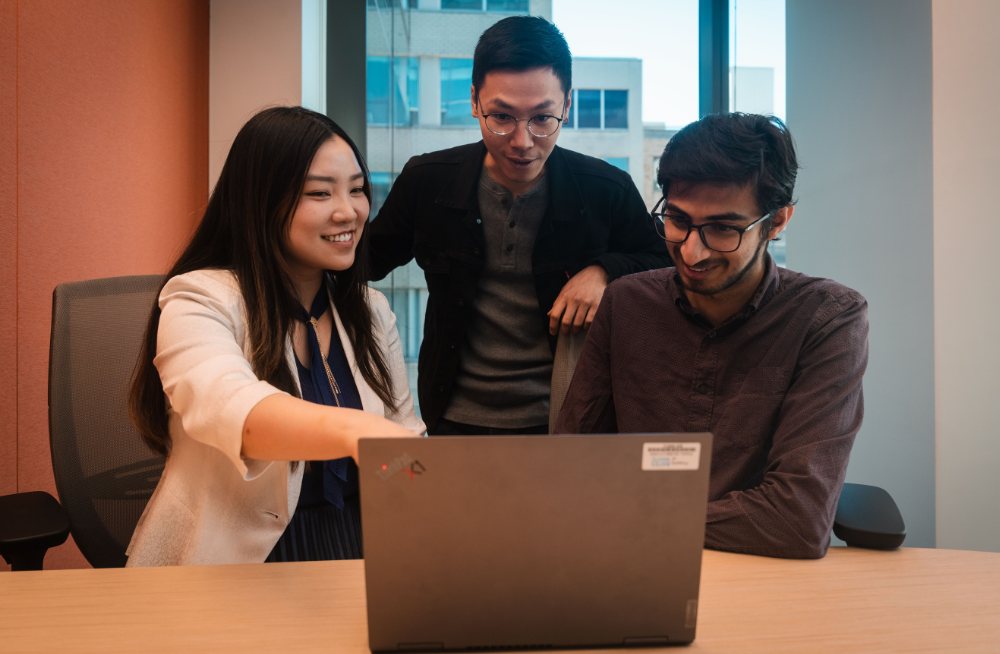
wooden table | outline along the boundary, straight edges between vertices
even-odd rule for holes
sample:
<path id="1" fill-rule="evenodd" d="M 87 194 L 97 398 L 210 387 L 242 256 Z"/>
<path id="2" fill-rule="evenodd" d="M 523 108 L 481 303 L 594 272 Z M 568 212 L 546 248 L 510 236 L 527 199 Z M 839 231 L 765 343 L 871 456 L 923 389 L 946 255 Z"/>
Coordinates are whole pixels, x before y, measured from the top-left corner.
<path id="1" fill-rule="evenodd" d="M 368 654 L 363 562 L 330 562 L 139 569 L 80 570 L 0 573 L 0 652 L 221 651 L 323 651 Z M 832 547 L 825 560 L 791 561 L 708 551 L 704 555 L 698 635 L 692 647 L 669 651 L 728 652 L 911 652 L 1000 651 L 1000 554 L 922 549 L 881 552 Z"/>

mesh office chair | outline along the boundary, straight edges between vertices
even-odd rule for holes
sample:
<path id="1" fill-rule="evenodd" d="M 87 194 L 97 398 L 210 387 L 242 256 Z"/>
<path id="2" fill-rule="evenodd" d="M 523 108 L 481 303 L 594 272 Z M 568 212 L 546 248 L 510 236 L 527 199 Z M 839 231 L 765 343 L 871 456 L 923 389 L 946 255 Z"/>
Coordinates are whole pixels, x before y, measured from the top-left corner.
<path id="1" fill-rule="evenodd" d="M 154 275 L 111 278 L 61 284 L 54 291 L 49 373 L 49 420 L 51 455 L 58 493 L 69 519 L 69 528 L 81 552 L 94 567 L 122 567 L 126 562 L 125 551 L 137 523 L 159 479 L 166 459 L 148 449 L 132 424 L 127 412 L 127 395 L 149 313 L 163 277 Z M 53 533 L 32 533 L 44 512 L 48 524 L 58 523 L 57 515 L 40 503 L 39 493 L 23 493 L 0 498 L 0 523 L 5 524 L 0 539 L 0 551 L 16 569 L 40 569 L 45 550 L 52 545 Z M 29 550 L 34 538 L 36 553 L 15 565 L 2 549 L 16 543 L 18 554 Z M 35 522 L 18 521 L 16 508 L 30 501 Z"/>

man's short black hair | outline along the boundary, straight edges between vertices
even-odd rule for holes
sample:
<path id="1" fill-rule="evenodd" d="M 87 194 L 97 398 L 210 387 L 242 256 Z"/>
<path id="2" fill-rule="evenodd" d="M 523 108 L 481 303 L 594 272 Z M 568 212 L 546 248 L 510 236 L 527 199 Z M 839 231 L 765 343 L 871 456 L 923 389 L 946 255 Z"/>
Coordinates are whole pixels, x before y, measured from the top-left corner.
<path id="1" fill-rule="evenodd" d="M 562 33 L 551 23 L 540 17 L 530 16 L 512 16 L 499 21 L 482 33 L 476 47 L 473 62 L 472 82 L 478 93 L 488 72 L 499 69 L 521 71 L 536 67 L 551 66 L 560 83 L 564 94 L 568 94 L 572 84 L 572 59 L 568 45 Z"/>
<path id="2" fill-rule="evenodd" d="M 777 117 L 742 113 L 726 113 L 709 115 L 686 126 L 670 139 L 660 159 L 657 179 L 666 197 L 671 182 L 711 182 L 753 187 L 755 197 L 758 207 L 764 215 L 794 204 L 793 193 L 798 167 L 794 144 L 785 124 Z"/>

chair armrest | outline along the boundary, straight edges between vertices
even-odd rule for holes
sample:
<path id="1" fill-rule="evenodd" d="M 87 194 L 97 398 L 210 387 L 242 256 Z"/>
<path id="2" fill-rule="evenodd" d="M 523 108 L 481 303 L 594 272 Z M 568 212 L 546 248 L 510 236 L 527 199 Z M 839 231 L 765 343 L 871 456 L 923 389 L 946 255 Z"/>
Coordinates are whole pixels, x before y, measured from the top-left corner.
<path id="1" fill-rule="evenodd" d="M 0 554 L 12 566 L 12 570 L 41 570 L 44 556 L 48 549 L 63 544 L 68 537 L 70 528 L 68 516 L 63 508 L 56 499 L 46 492 L 34 491 L 0 496 Z"/>
<path id="2" fill-rule="evenodd" d="M 904 522 L 897 506 L 888 492 L 878 487 L 857 484 L 845 483 L 838 502 L 833 529 L 833 533 L 851 546 L 888 550 L 898 548 L 905 539 L 906 533 Z"/>

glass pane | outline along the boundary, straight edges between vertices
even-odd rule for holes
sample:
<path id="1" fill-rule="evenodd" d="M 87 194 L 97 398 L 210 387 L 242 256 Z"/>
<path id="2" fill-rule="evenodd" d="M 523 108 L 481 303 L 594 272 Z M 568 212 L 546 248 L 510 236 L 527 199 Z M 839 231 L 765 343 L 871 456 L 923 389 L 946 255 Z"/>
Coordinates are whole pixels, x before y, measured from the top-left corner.
<path id="1" fill-rule="evenodd" d="M 369 216 L 374 217 L 381 208 L 388 194 L 394 176 L 387 172 L 371 172 L 372 189 L 373 195 L 372 204 Z"/>
<path id="2" fill-rule="evenodd" d="M 372 125 L 388 125 L 390 112 L 394 117 L 394 124 L 402 126 L 416 124 L 419 117 L 418 101 L 419 95 L 418 79 L 419 69 L 419 59 L 404 57 L 395 57 L 394 62 L 393 73 L 395 80 L 390 77 L 390 58 L 382 56 L 368 56 L 367 61 L 367 107 L 368 123 Z"/>
<path id="3" fill-rule="evenodd" d="M 390 87 L 389 57 L 376 57 L 368 56 L 367 61 L 367 120 L 369 124 L 380 125 L 387 125 L 389 121 Z"/>
<path id="4" fill-rule="evenodd" d="M 478 120 L 472 116 L 470 97 L 473 61 L 471 58 L 454 59 L 450 58 L 442 58 L 440 62 L 441 70 L 441 112 L 443 125 L 478 125 Z"/>
<path id="5" fill-rule="evenodd" d="M 653 187 L 653 163 L 677 127 L 698 118 L 698 0 L 618 0 L 610 9 L 606 0 L 445 0 L 424 2 L 392 0 L 368 0 L 367 43 L 369 59 L 367 152 L 374 188 L 372 215 L 377 215 L 397 175 L 411 157 L 481 140 L 481 132 L 470 106 L 472 55 L 483 29 L 512 13 L 533 13 L 555 23 L 565 35 L 573 54 L 573 85 L 580 88 L 558 142 L 559 146 L 612 162 L 629 172 L 650 208 L 660 194 Z M 396 316 L 411 388 L 416 399 L 416 360 L 422 335 L 427 293 L 423 271 L 412 261 L 372 285 L 386 295 Z M 637 102 L 642 99 L 642 120 L 627 118 L 628 101 Z"/>
<path id="6" fill-rule="evenodd" d="M 609 157 L 604 159 L 608 163 L 618 168 L 627 173 L 629 170 L 629 159 L 626 157 Z"/>
<path id="7" fill-rule="evenodd" d="M 575 90 L 571 93 L 572 101 L 569 111 L 567 114 L 567 119 L 562 125 L 561 129 L 572 129 L 576 127 L 576 116 L 577 94 Z"/>
<path id="8" fill-rule="evenodd" d="M 396 125 L 417 125 L 419 120 L 419 59 L 415 57 L 397 57 L 395 71 L 397 81 L 396 88 L 398 95 L 395 107 Z"/>
<path id="9" fill-rule="evenodd" d="M 514 11 L 528 11 L 528 2 L 490 4 L 491 13 L 484 13 L 484 0 L 443 0 L 424 4 L 420 10 L 416 1 L 369 0 L 367 25 L 368 91 L 367 161 L 372 172 L 373 192 L 372 217 L 377 216 L 396 178 L 408 160 L 415 156 L 478 141 L 482 138 L 477 120 L 472 117 L 470 94 L 473 52 L 482 30 Z M 424 273 L 414 260 L 371 285 L 386 296 L 395 314 L 413 398 L 417 401 L 417 360 L 424 327 L 423 323 L 428 298 Z M 551 19 L 546 3 L 542 4 L 544 18 Z M 479 12 L 476 16 L 462 15 L 462 11 Z"/>
<path id="10" fill-rule="evenodd" d="M 483 5 L 482 0 L 441 0 L 441 8 L 444 9 L 472 10 L 482 11 Z"/>
<path id="11" fill-rule="evenodd" d="M 730 0 L 730 108 L 734 111 L 772 115 L 785 119 L 785 0 Z"/>
<path id="12" fill-rule="evenodd" d="M 650 210 L 663 193 L 655 185 L 655 165 L 668 140 L 678 129 L 699 118 L 699 0 L 617 0 L 613 4 L 603 0 L 552 0 L 552 21 L 565 35 L 573 56 L 573 86 L 582 92 L 574 98 L 575 123 L 566 123 L 558 144 L 562 147 L 605 160 L 625 159 L 630 162 L 629 173 Z"/>
<path id="13" fill-rule="evenodd" d="M 577 109 L 577 126 L 580 128 L 601 128 L 601 90 L 580 90 L 576 93 L 578 102 Z"/>
<path id="14" fill-rule="evenodd" d="M 628 90 L 605 90 L 604 95 L 604 114 L 605 120 L 604 125 L 605 129 L 616 128 L 628 129 Z"/>
<path id="15" fill-rule="evenodd" d="M 774 115 L 784 120 L 785 116 L 785 0 L 730 0 L 730 110 L 757 114 Z M 778 265 L 785 266 L 787 229 L 778 242 L 771 242 L 768 247 L 772 257 Z"/>
<path id="16" fill-rule="evenodd" d="M 487 0 L 487 11 L 500 11 L 507 12 L 528 13 L 529 9 L 529 4 L 528 0 Z"/>

